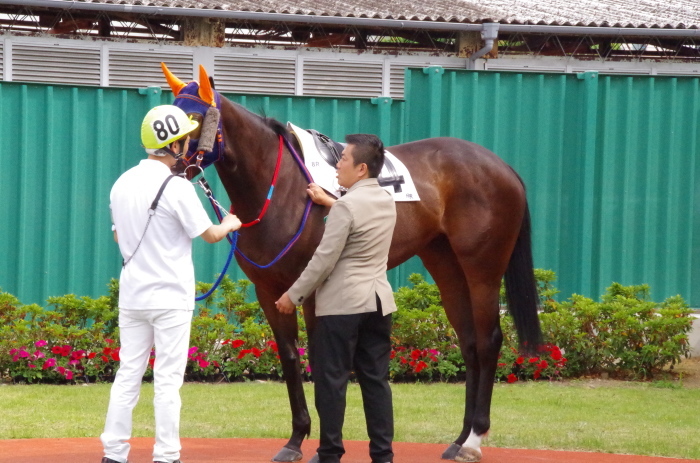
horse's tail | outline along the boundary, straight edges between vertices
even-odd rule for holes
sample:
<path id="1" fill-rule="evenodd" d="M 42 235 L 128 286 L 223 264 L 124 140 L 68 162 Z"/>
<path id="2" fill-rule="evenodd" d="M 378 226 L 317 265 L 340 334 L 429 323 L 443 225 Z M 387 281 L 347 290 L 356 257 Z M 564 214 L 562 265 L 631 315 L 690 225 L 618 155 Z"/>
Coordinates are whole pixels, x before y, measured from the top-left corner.
<path id="1" fill-rule="evenodd" d="M 525 352 L 534 353 L 543 340 L 538 315 L 539 298 L 534 273 L 531 240 L 531 221 L 529 209 L 526 201 L 524 214 L 521 224 L 520 231 L 505 274 L 505 284 L 507 305 L 512 316 L 518 335 L 520 346 Z"/>

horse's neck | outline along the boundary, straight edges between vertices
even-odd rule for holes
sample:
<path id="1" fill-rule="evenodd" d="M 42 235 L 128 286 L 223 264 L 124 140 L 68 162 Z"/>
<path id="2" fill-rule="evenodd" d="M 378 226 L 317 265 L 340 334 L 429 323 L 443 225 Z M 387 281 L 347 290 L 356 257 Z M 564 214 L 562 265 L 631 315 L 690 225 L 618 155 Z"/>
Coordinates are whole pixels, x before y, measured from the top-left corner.
<path id="1" fill-rule="evenodd" d="M 222 114 L 225 149 L 224 159 L 216 165 L 220 178 L 229 196 L 235 212 L 244 223 L 257 218 L 268 196 L 277 161 L 280 141 L 278 135 L 259 118 L 238 105 L 222 99 L 221 115 Z M 304 181 L 300 181 L 290 168 L 294 167 L 299 172 L 293 161 L 286 152 L 283 159 L 277 187 L 272 203 L 278 203 L 291 185 L 304 187 Z M 280 209 L 271 205 L 266 215 L 266 221 L 273 222 Z"/>

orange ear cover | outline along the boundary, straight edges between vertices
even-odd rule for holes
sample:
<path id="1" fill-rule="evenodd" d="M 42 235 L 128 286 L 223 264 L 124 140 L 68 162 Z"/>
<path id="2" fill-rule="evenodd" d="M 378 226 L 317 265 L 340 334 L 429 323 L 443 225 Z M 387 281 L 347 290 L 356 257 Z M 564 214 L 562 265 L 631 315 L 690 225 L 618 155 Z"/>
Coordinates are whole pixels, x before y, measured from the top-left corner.
<path id="1" fill-rule="evenodd" d="M 206 71 L 201 64 L 199 67 L 199 95 L 201 99 L 211 105 L 211 106 L 216 107 L 214 96 L 214 92 L 212 88 Z"/>
<path id="2" fill-rule="evenodd" d="M 165 64 L 165 63 L 161 62 L 161 67 L 164 74 L 167 82 L 171 88 L 176 97 L 182 89 L 187 85 L 184 83 L 174 75 L 172 74 Z"/>

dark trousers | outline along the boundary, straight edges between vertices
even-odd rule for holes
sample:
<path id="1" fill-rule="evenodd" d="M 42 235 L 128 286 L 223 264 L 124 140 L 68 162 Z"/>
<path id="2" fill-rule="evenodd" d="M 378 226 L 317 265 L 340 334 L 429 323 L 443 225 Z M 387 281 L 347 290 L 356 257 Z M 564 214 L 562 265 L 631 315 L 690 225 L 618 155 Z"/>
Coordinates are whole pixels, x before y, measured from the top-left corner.
<path id="1" fill-rule="evenodd" d="M 346 391 L 350 374 L 354 370 L 361 389 L 367 429 L 370 442 L 369 446 L 372 462 L 393 462 L 392 442 L 394 432 L 392 398 L 391 391 L 388 381 L 388 367 L 391 348 L 390 336 L 391 328 L 391 315 L 382 316 L 381 305 L 377 297 L 378 308 L 377 312 L 347 315 L 319 316 L 310 347 L 312 373 L 315 390 L 315 403 L 320 421 L 320 444 L 318 451 L 320 463 L 337 463 L 345 452 L 342 440 L 342 430 L 346 405 Z"/>

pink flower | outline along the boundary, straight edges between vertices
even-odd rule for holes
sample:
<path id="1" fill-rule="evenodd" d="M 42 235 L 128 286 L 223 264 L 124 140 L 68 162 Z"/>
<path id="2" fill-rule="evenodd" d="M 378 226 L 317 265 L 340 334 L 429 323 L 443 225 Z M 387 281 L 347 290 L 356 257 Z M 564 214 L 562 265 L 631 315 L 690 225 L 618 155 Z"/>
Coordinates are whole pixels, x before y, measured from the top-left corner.
<path id="1" fill-rule="evenodd" d="M 203 359 L 201 359 L 200 358 L 199 363 L 200 368 L 205 368 L 209 366 L 209 362 Z"/>
<path id="2" fill-rule="evenodd" d="M 73 372 L 68 370 L 66 370 L 64 375 L 67 380 L 72 380 L 73 376 Z"/>
<path id="3" fill-rule="evenodd" d="M 198 347 L 194 346 L 192 347 L 190 347 L 188 351 L 188 355 L 190 358 L 194 357 L 194 356 L 197 352 L 198 351 Z"/>
<path id="4" fill-rule="evenodd" d="M 298 348 L 299 355 L 302 356 L 305 354 L 305 349 L 303 348 Z"/>
<path id="5" fill-rule="evenodd" d="M 50 358 L 45 361 L 42 367 L 43 370 L 45 370 L 56 365 L 56 361 L 54 358 Z"/>
<path id="6" fill-rule="evenodd" d="M 39 340 L 35 342 L 35 346 L 38 347 L 43 347 L 47 345 L 48 344 L 46 340 Z"/>
<path id="7" fill-rule="evenodd" d="M 23 348 L 19 350 L 19 356 L 23 358 L 29 357 L 30 354 Z"/>
<path id="8" fill-rule="evenodd" d="M 37 359 L 46 357 L 44 356 L 46 355 L 42 352 L 38 350 L 34 353 L 34 358 Z"/>
<path id="9" fill-rule="evenodd" d="M 33 364 L 28 364 L 28 367 L 31 368 L 35 368 L 37 367 Z"/>

